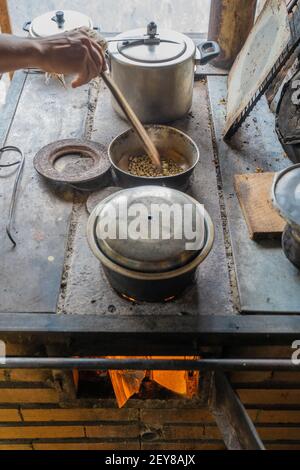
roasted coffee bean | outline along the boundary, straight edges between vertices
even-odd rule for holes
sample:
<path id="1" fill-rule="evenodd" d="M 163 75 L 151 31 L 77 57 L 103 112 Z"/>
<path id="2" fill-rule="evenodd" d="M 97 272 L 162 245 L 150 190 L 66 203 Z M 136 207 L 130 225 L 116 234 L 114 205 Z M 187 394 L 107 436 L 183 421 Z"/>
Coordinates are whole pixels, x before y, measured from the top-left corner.
<path id="1" fill-rule="evenodd" d="M 131 174 L 136 176 L 147 177 L 154 177 L 173 176 L 182 172 L 182 168 L 175 162 L 173 160 L 161 158 L 161 164 L 162 168 L 160 172 L 154 165 L 148 156 L 138 156 L 136 157 L 129 157 L 128 162 L 129 162 L 128 169 Z"/>

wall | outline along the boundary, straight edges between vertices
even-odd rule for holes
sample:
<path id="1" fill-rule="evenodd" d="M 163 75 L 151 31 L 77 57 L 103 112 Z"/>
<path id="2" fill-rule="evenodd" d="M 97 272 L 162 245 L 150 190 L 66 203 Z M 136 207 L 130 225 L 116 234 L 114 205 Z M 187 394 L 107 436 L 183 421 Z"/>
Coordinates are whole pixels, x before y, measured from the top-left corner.
<path id="1" fill-rule="evenodd" d="M 149 21 L 153 20 L 157 21 L 160 27 L 169 28 L 186 32 L 207 32 L 208 26 L 210 0 L 165 0 L 87 0 L 83 2 L 82 0 L 38 0 L 8 0 L 12 18 L 14 32 L 18 34 L 22 33 L 22 26 L 26 20 L 29 20 L 50 10 L 69 9 L 81 11 L 92 17 L 96 25 L 101 25 L 102 30 L 107 32 L 112 31 L 122 31 L 146 25 Z"/>

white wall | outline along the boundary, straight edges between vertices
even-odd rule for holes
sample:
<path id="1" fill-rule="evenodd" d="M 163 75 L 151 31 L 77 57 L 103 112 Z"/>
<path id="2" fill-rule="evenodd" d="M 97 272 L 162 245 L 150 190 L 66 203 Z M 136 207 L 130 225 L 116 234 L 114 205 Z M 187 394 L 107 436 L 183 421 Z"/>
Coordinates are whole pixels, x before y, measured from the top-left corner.
<path id="1" fill-rule="evenodd" d="M 100 24 L 103 31 L 124 31 L 129 29 L 146 25 L 149 21 L 154 20 L 162 27 L 171 28 L 179 31 L 190 32 L 206 32 L 208 28 L 210 0 L 8 0 L 15 34 L 23 34 L 22 29 L 23 22 L 50 10 L 67 9 L 71 9 L 81 11 L 92 17 L 96 25 Z"/>

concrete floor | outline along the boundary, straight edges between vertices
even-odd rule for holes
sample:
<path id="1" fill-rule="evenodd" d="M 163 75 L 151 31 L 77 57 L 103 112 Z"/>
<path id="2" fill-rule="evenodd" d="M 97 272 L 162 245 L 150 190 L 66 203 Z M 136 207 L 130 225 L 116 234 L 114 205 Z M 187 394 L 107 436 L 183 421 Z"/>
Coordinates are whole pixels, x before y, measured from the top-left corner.
<path id="1" fill-rule="evenodd" d="M 170 28 L 180 31 L 187 32 L 206 32 L 208 28 L 210 0 L 93 0 L 8 0 L 11 15 L 15 34 L 23 34 L 22 27 L 25 21 L 51 10 L 66 9 L 78 10 L 85 13 L 91 17 L 96 25 L 100 25 L 103 32 L 110 32 L 123 31 L 134 28 L 143 26 L 152 20 L 156 21 L 161 27 Z"/>

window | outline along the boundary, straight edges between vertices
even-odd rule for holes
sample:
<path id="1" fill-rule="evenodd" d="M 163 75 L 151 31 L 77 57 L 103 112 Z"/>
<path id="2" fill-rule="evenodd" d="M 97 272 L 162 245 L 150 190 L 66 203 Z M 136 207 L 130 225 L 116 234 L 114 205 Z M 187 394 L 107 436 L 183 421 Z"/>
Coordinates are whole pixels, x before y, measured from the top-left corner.
<path id="1" fill-rule="evenodd" d="M 15 34 L 24 34 L 22 31 L 22 26 L 26 20 L 32 19 L 48 11 L 57 9 L 69 9 L 81 11 L 91 17 L 96 26 L 101 26 L 102 31 L 107 32 L 120 32 L 144 26 L 153 20 L 158 24 L 160 28 L 168 28 L 183 32 L 204 33 L 208 31 L 209 16 L 209 12 L 211 0 L 38 0 L 8 0 L 10 10 L 12 18 L 13 28 Z"/>

